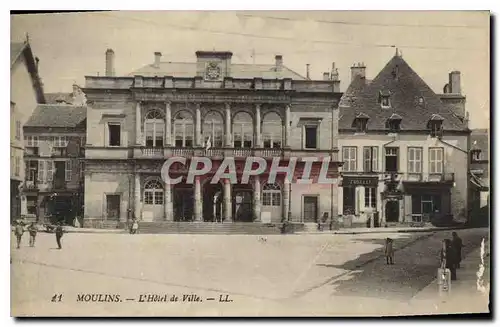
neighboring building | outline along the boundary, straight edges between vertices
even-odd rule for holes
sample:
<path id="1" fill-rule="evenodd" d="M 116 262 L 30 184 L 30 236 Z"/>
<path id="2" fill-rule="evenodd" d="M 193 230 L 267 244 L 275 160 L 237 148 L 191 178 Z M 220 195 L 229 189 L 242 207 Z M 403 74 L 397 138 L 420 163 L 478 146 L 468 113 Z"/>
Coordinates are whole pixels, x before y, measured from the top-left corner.
<path id="1" fill-rule="evenodd" d="M 489 164 L 489 133 L 487 129 L 473 129 L 471 135 L 470 168 L 471 180 L 470 189 L 471 195 L 471 209 L 470 207 L 471 216 L 474 217 L 479 214 L 484 207 L 489 207 L 489 187 L 490 183 Z"/>
<path id="2" fill-rule="evenodd" d="M 11 112 L 11 136 L 10 140 L 11 158 L 11 204 L 10 208 L 11 214 L 10 220 L 19 218 L 24 214 L 21 206 L 22 198 L 21 191 L 23 186 L 22 182 L 25 178 L 24 174 L 23 157 L 23 125 L 36 107 L 38 103 L 45 103 L 45 99 L 41 80 L 38 73 L 38 66 L 39 60 L 33 55 L 28 38 L 25 42 L 19 43 L 11 43 L 11 55 L 10 59 L 11 79 L 11 97 L 10 102 Z"/>
<path id="3" fill-rule="evenodd" d="M 63 220 L 67 223 L 72 223 L 75 216 L 83 216 L 83 166 L 84 148 L 86 133 L 86 107 L 61 104 L 39 104 L 24 126 L 25 168 L 26 179 L 23 194 L 26 200 L 25 204 L 27 217 L 41 222 L 51 220 Z"/>
<path id="4" fill-rule="evenodd" d="M 86 96 L 78 85 L 73 84 L 71 93 L 57 92 L 59 93 L 46 93 L 45 96 L 47 104 L 62 104 L 78 106 L 86 106 Z"/>
<path id="5" fill-rule="evenodd" d="M 337 185 L 308 185 L 287 183 L 280 174 L 275 183 L 268 183 L 267 171 L 252 179 L 250 184 L 229 184 L 228 179 L 214 185 L 207 182 L 224 157 L 235 158 L 239 179 L 245 157 L 262 156 L 270 163 L 275 156 L 281 159 L 281 165 L 286 165 L 290 157 L 334 158 L 330 165 L 329 176 L 336 176 L 339 163 L 337 159 L 337 133 L 339 90 L 338 72 L 334 70 L 332 79 L 317 81 L 309 80 L 284 66 L 282 56 L 276 56 L 273 65 L 250 65 L 232 64 L 232 52 L 196 51 L 197 62 L 187 63 L 161 62 L 161 53 L 156 53 L 154 62 L 126 76 L 114 76 L 114 52 L 109 49 L 106 53 L 106 76 L 87 76 L 84 90 L 88 100 L 87 125 L 87 141 L 85 153 L 85 218 L 89 224 L 94 220 L 123 221 L 135 217 L 145 221 L 200 221 L 279 222 L 286 218 L 300 222 L 314 222 L 325 213 L 337 216 Z M 160 172 L 165 159 L 174 156 L 180 156 L 189 159 L 193 156 L 205 156 L 214 160 L 213 170 L 190 184 L 166 185 L 161 178 Z M 180 164 L 170 167 L 170 175 L 186 177 L 186 167 Z M 312 176 L 317 176 L 319 168 L 314 164 Z M 303 168 L 304 162 L 296 164 L 298 172 Z M 209 137 L 211 146 L 206 149 Z"/>
<path id="6" fill-rule="evenodd" d="M 368 225 L 368 213 L 375 212 L 375 221 L 383 225 L 406 223 L 420 223 L 431 220 L 442 222 L 447 219 L 463 220 L 467 217 L 468 171 L 468 145 L 470 132 L 464 106 L 465 97 L 460 94 L 460 72 L 450 73 L 450 84 L 446 87 L 447 95 L 438 95 L 415 73 L 404 59 L 397 53 L 372 81 L 367 81 L 365 64 L 356 64 L 351 69 L 351 83 L 340 102 L 339 142 L 343 163 L 341 185 L 339 189 L 339 214 L 351 217 L 353 225 Z"/>

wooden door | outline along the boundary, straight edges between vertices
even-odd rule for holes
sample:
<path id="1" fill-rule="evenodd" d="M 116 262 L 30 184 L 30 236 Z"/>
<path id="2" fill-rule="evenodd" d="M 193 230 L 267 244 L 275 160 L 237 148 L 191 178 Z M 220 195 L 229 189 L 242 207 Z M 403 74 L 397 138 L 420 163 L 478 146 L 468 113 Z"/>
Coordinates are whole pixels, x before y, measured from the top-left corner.
<path id="1" fill-rule="evenodd" d="M 317 196 L 304 196 L 303 201 L 304 203 L 303 208 L 303 212 L 304 222 L 317 222 L 318 216 L 318 200 Z"/>
<path id="2" fill-rule="evenodd" d="M 106 194 L 107 210 L 107 218 L 110 219 L 119 219 L 120 215 L 120 195 L 114 195 L 108 194 L 107 196 Z"/>

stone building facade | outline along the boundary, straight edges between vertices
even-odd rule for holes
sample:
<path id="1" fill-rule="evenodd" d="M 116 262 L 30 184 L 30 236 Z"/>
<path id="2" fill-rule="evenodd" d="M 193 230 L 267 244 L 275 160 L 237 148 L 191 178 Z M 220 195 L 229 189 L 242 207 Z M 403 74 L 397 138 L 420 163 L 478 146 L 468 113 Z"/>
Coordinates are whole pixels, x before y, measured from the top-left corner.
<path id="1" fill-rule="evenodd" d="M 367 80 L 365 64 L 355 64 L 351 69 L 351 82 L 340 103 L 339 146 L 343 162 L 341 184 L 339 188 L 338 213 L 348 220 L 346 224 L 363 225 L 419 224 L 430 221 L 441 224 L 452 219 L 465 221 L 468 214 L 468 155 L 470 131 L 464 105 L 465 97 L 460 94 L 460 72 L 450 73 L 450 83 L 445 87 L 446 95 L 437 94 L 415 73 L 404 59 L 397 53 L 373 80 Z M 373 222 L 368 218 L 373 215 Z"/>
<path id="2" fill-rule="evenodd" d="M 318 81 L 309 80 L 287 68 L 283 63 L 283 56 L 276 56 L 274 65 L 246 65 L 231 63 L 232 52 L 196 51 L 196 62 L 176 63 L 161 61 L 161 53 L 155 53 L 154 62 L 126 76 L 114 76 L 114 52 L 109 49 L 106 53 L 106 76 L 87 76 L 84 91 L 87 97 L 87 134 L 85 156 L 85 218 L 87 222 L 98 221 L 124 222 L 135 217 L 142 221 L 258 222 L 273 223 L 288 219 L 298 222 L 314 222 L 325 214 L 331 217 L 337 214 L 337 185 L 307 185 L 295 183 L 305 165 L 304 157 L 329 160 L 328 176 L 336 179 L 339 164 L 337 142 L 338 103 L 340 99 L 338 75 L 335 71 L 330 79 Z M 293 156 L 298 158 L 294 179 L 291 183 L 279 173 L 274 183 L 268 183 L 268 174 L 273 158 L 279 158 L 279 166 L 287 166 Z M 241 179 L 245 159 L 251 156 L 264 158 L 268 163 L 268 169 L 244 184 Z M 193 156 L 210 158 L 213 163 L 212 170 L 188 183 L 186 179 L 187 167 Z M 217 168 L 225 158 L 234 158 L 238 181 L 232 184 L 228 178 L 213 184 L 209 182 Z M 167 184 L 161 177 L 161 168 L 167 158 L 186 157 L 186 165 L 176 163 L 169 168 L 171 178 L 182 176 L 183 182 L 176 185 Z M 316 162 L 312 169 L 311 178 L 315 179 L 321 170 Z"/>

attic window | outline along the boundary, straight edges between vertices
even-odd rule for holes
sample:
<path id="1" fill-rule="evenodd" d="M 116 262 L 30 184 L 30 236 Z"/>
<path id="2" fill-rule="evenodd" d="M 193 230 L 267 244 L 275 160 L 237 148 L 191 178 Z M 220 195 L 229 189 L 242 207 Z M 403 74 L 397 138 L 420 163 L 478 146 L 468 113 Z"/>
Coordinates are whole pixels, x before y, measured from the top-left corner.
<path id="1" fill-rule="evenodd" d="M 478 161 L 482 160 L 482 151 L 479 149 L 473 149 L 475 150 L 471 150 L 472 161 L 475 162 L 473 161 Z"/>
<path id="2" fill-rule="evenodd" d="M 390 92 L 386 93 L 381 91 L 379 93 L 379 102 L 381 106 L 381 108 L 390 108 L 391 106 L 390 96 Z"/>
<path id="3" fill-rule="evenodd" d="M 429 127 L 431 137 L 441 137 L 443 133 L 443 122 L 444 118 L 441 116 L 437 114 L 433 114 L 430 119 L 428 123 L 428 129 Z"/>
<path id="4" fill-rule="evenodd" d="M 353 124 L 356 130 L 356 133 L 365 133 L 367 129 L 367 123 L 369 119 L 369 116 L 363 113 L 359 113 L 355 118 Z"/>
<path id="5" fill-rule="evenodd" d="M 400 126 L 402 119 L 403 118 L 399 115 L 395 113 L 393 113 L 388 119 L 386 123 L 386 127 L 389 129 L 389 133 L 396 133 L 400 131 Z"/>

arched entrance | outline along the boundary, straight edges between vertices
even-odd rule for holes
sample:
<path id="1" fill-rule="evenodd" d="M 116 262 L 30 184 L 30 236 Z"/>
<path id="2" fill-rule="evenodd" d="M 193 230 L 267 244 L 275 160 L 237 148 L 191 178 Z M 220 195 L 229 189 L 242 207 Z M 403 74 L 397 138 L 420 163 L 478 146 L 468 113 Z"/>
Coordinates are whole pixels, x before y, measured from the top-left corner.
<path id="1" fill-rule="evenodd" d="M 233 221 L 238 222 L 253 222 L 253 190 L 250 184 L 233 184 L 232 201 L 232 211 Z"/>
<path id="2" fill-rule="evenodd" d="M 203 221 L 208 222 L 222 222 L 223 218 L 223 188 L 221 183 L 211 184 L 209 179 L 203 186 Z"/>
<path id="3" fill-rule="evenodd" d="M 399 220 L 399 201 L 395 200 L 387 200 L 386 204 L 385 205 L 385 221 L 388 222 L 398 222 Z"/>
<path id="4" fill-rule="evenodd" d="M 173 201 L 174 221 L 186 222 L 187 221 L 193 221 L 194 217 L 194 191 L 192 185 L 183 183 L 174 185 L 173 190 Z"/>
<path id="5" fill-rule="evenodd" d="M 144 196 L 143 194 L 144 203 L 142 216 L 143 220 L 148 221 L 158 220 L 162 220 L 164 215 L 164 194 L 163 183 L 156 179 L 146 181 L 144 188 Z"/>

